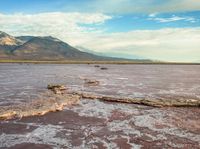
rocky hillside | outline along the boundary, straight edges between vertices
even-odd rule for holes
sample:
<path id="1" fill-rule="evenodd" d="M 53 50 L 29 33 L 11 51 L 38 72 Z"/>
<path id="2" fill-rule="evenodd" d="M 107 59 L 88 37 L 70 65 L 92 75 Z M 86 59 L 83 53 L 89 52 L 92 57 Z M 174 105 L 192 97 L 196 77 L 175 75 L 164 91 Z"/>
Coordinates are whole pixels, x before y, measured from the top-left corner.
<path id="1" fill-rule="evenodd" d="M 99 56 L 85 52 L 79 51 L 79 50 L 60 40 L 56 38 L 50 36 L 44 37 L 24 36 L 18 37 L 14 37 L 3 32 L 0 32 L 0 59 L 7 59 L 28 60 L 106 60 L 113 59 L 107 57 Z"/>
<path id="2" fill-rule="evenodd" d="M 0 31 L 0 60 L 38 60 L 55 61 L 64 60 L 85 61 L 113 61 L 128 60 L 126 59 L 118 58 L 114 58 L 101 55 L 100 55 L 86 51 L 78 50 L 77 48 L 73 47 L 66 43 L 56 38 L 49 36 L 43 37 L 29 36 L 25 36 L 15 37 L 8 34 Z M 141 60 L 135 60 L 138 61 L 143 61 Z"/>

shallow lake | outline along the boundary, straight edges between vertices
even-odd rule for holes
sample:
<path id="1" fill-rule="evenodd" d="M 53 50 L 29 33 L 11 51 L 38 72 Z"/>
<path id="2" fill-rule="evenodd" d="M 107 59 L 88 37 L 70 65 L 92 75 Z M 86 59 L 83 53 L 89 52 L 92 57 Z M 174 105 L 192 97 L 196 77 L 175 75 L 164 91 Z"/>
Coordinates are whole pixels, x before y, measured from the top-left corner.
<path id="1" fill-rule="evenodd" d="M 0 120 L 0 148 L 48 148 L 75 148 L 92 149 L 97 148 L 101 149 L 108 148 L 114 149 L 121 148 L 129 149 L 150 148 L 188 148 L 199 149 L 200 143 L 200 107 L 168 107 L 158 108 L 142 105 L 106 102 L 98 100 L 81 99 L 77 104 L 65 107 L 63 111 L 48 113 L 42 116 L 35 116 L 5 120 Z M 0 108 L 7 106 L 12 106 L 30 102 L 33 100 L 44 99 L 43 93 L 47 91 L 47 84 L 62 84 L 71 90 L 89 92 L 106 95 L 140 98 L 157 98 L 165 100 L 174 100 L 183 98 L 200 100 L 200 65 L 101 65 L 95 68 L 93 64 L 87 65 L 80 65 L 74 64 L 66 65 L 44 64 L 0 64 Z M 89 86 L 84 83 L 85 79 L 98 80 L 100 84 L 96 86 Z M 101 67 L 106 67 L 106 70 L 100 70 Z"/>

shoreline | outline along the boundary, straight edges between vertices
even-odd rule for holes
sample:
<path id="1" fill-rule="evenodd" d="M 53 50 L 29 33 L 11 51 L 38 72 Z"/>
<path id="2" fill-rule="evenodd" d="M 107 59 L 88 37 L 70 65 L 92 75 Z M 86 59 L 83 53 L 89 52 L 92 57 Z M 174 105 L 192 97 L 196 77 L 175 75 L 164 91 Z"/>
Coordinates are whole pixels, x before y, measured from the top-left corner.
<path id="1" fill-rule="evenodd" d="M 28 60 L 0 60 L 0 64 L 3 63 L 10 63 L 27 64 L 113 64 L 130 65 L 128 64 L 135 65 L 200 65 L 200 63 L 196 63 L 180 62 L 151 62 L 129 61 L 76 61 L 72 60 L 66 61 L 49 61 L 51 60 L 44 61 L 40 60 L 42 61 Z"/>

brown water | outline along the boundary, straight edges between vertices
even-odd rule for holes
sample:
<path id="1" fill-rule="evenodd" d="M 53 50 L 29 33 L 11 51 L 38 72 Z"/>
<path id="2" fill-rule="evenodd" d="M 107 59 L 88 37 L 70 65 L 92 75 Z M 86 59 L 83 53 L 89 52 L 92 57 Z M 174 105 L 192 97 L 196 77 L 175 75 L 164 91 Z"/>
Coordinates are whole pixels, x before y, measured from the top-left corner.
<path id="1" fill-rule="evenodd" d="M 7 121 L 0 121 L 0 148 L 96 148 L 190 148 L 200 148 L 200 108 L 155 108 L 139 105 L 115 103 L 103 102 L 96 100 L 92 100 L 82 99 L 78 105 L 72 105 L 66 108 L 61 112 L 49 113 L 43 116 L 37 116 L 11 120 Z M 104 65 L 100 65 L 108 68 L 108 70 L 102 70 L 91 65 L 63 65 L 25 64 L 21 65 L 17 64 L 0 64 L 0 108 L 7 106 L 11 108 L 15 105 L 19 105 L 40 99 L 44 100 L 49 97 L 45 96 L 47 84 L 63 84 L 71 90 L 89 92 L 105 95 L 140 98 L 157 98 L 165 100 L 188 99 L 193 99 L 200 100 L 200 66 L 196 65 Z M 92 79 L 100 81 L 100 85 L 96 86 L 88 86 L 84 84 L 84 79 Z"/>

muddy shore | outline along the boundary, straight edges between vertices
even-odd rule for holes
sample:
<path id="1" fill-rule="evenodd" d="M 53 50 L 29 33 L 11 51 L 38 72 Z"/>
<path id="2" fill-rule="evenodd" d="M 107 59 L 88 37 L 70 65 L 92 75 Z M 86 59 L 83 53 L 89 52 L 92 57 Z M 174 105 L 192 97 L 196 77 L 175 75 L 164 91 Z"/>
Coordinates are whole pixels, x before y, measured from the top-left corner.
<path id="1" fill-rule="evenodd" d="M 156 102 L 153 100 L 149 101 L 119 98 L 97 95 L 93 94 L 68 91 L 56 94 L 56 93 L 52 91 L 46 101 L 39 101 L 25 107 L 21 107 L 13 113 L 13 111 L 0 110 L 5 114 L 0 116 L 2 120 L 0 122 L 1 129 L 0 134 L 0 148 L 8 148 L 12 149 L 23 148 L 50 148 L 96 148 L 100 149 L 113 148 L 123 148 L 127 149 L 138 148 L 190 148 L 199 149 L 200 143 L 200 121 L 199 117 L 200 113 L 200 108 L 187 101 L 179 101 L 174 104 L 174 102 L 165 102 L 156 100 Z M 50 97 L 57 97 L 51 100 Z"/>
<path id="2" fill-rule="evenodd" d="M 199 149 L 200 143 L 200 107 L 199 109 L 200 94 L 199 66 L 148 66 L 138 65 L 121 67 L 114 65 L 109 65 L 97 67 L 90 65 L 36 65 L 4 65 L 0 64 L 0 87 L 1 91 L 0 110 L 1 115 L 0 126 L 0 149 L 8 148 L 12 149 L 31 148 L 67 148 L 72 148 L 97 149 L 111 148 L 115 149 L 120 148 L 130 149 L 167 148 L 175 148 L 186 149 L 188 148 Z M 47 90 L 48 83 L 55 84 L 62 84 L 62 92 L 57 89 L 52 90 Z M 101 70 L 100 67 L 106 67 L 106 70 Z"/>
<path id="3" fill-rule="evenodd" d="M 20 148 L 24 147 L 31 148 L 29 147 L 44 148 L 98 148 L 102 149 L 107 148 L 150 148 L 191 148 L 198 149 L 200 145 L 200 122 L 199 118 L 200 112 L 199 108 L 173 108 L 175 107 L 167 108 L 155 108 L 147 106 L 137 105 L 132 104 L 103 102 L 98 100 L 94 100 L 82 99 L 78 105 L 67 107 L 62 111 L 58 112 L 48 113 L 42 116 L 25 117 L 25 118 L 6 121 L 1 121 L 0 147 Z"/>
<path id="4" fill-rule="evenodd" d="M 43 98 L 46 95 L 45 100 L 39 100 L 35 99 L 34 103 L 29 103 L 25 105 L 15 106 L 2 107 L 0 111 L 0 120 L 5 120 L 9 119 L 26 117 L 31 116 L 43 115 L 50 112 L 62 111 L 65 107 L 70 106 L 74 104 L 78 104 L 79 103 L 81 99 L 100 100 L 102 101 L 113 102 L 117 104 L 119 103 L 136 104 L 154 107 L 160 108 L 165 107 L 200 107 L 200 100 L 190 99 L 169 100 L 165 99 L 166 100 L 158 99 L 151 99 L 131 98 L 123 97 L 119 98 L 119 97 L 100 95 L 89 93 L 71 91 L 67 91 L 62 89 L 56 89 L 56 93 L 54 88 L 50 88 L 52 92 L 48 92 L 45 94 L 43 94 Z"/>

